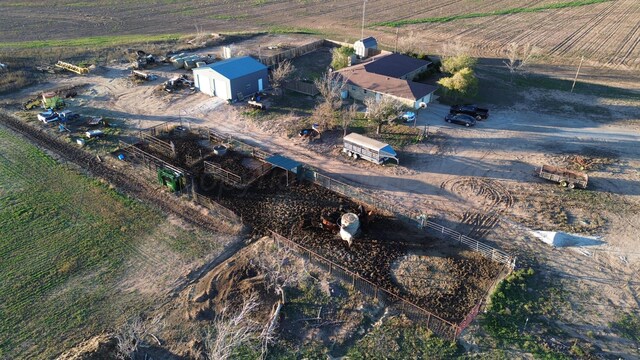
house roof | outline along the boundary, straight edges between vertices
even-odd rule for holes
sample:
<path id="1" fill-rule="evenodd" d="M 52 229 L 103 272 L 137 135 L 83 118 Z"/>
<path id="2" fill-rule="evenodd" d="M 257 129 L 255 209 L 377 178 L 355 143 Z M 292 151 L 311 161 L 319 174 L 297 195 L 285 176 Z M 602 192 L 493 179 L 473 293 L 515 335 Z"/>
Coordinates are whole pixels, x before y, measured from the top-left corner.
<path id="1" fill-rule="evenodd" d="M 372 61 L 356 65 L 354 66 L 363 66 L 367 72 L 397 78 L 401 77 L 411 72 L 431 64 L 431 62 L 424 60 L 422 60 L 402 54 L 392 53 L 385 55 L 377 56 L 372 58 Z"/>
<path id="2" fill-rule="evenodd" d="M 381 152 L 391 157 L 396 157 L 397 154 L 390 145 L 382 142 L 362 135 L 357 133 L 350 133 L 343 138 L 344 141 L 347 141 L 357 145 L 365 147 L 376 151 Z"/>
<path id="3" fill-rule="evenodd" d="M 437 90 L 437 87 L 412 81 L 399 79 L 367 72 L 365 68 L 361 66 L 355 66 L 338 71 L 346 79 L 348 84 L 357 86 L 367 90 L 395 96 L 401 98 L 415 100 L 419 99 Z"/>
<path id="4" fill-rule="evenodd" d="M 212 70 L 229 79 L 234 79 L 267 69 L 267 67 L 250 56 L 240 57 L 232 58 L 218 62 L 203 67 L 192 69 L 196 71 Z"/>
<path id="5" fill-rule="evenodd" d="M 366 48 L 375 47 L 377 46 L 377 40 L 373 37 L 366 37 L 368 38 L 361 39 L 357 41 L 363 43 L 363 44 Z"/>

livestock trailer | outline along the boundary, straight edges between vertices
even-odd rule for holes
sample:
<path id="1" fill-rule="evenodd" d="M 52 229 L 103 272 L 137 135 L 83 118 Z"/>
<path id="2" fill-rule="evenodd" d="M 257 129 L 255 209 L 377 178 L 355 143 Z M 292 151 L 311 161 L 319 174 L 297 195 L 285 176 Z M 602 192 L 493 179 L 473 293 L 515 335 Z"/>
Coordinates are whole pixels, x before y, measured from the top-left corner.
<path id="1" fill-rule="evenodd" d="M 396 153 L 390 145 L 368 137 L 355 133 L 351 133 L 343 138 L 343 152 L 355 159 L 362 158 L 377 164 L 381 164 L 390 159 L 394 159 L 399 165 L 399 160 Z"/>
<path id="2" fill-rule="evenodd" d="M 549 165 L 544 165 L 539 169 L 538 176 L 545 179 L 556 182 L 563 186 L 572 189 L 576 187 L 585 188 L 587 187 L 588 179 L 588 175 L 583 173 L 553 166 Z"/>

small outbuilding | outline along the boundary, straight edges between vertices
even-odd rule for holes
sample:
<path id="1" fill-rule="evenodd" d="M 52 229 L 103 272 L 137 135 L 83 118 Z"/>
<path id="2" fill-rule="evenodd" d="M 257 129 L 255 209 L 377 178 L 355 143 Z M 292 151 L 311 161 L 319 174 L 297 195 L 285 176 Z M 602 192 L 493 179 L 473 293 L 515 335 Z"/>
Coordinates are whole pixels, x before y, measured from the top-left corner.
<path id="1" fill-rule="evenodd" d="M 376 39 L 372 37 L 368 37 L 363 39 L 358 40 L 354 43 L 354 47 L 355 53 L 358 57 L 363 58 L 369 57 L 377 54 L 378 45 Z"/>
<path id="2" fill-rule="evenodd" d="M 211 96 L 215 96 L 227 100 L 234 100 L 243 98 L 264 90 L 269 87 L 268 78 L 268 68 L 260 62 L 248 56 L 229 59 L 193 69 L 194 81 L 194 85 L 202 92 Z"/>

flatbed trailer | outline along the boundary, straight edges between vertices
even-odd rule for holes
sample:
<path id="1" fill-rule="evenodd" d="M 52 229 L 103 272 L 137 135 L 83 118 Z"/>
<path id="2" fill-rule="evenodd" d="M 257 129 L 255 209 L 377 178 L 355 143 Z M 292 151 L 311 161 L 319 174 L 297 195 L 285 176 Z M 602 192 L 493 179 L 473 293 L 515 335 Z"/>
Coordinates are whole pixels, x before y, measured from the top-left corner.
<path id="1" fill-rule="evenodd" d="M 563 186 L 572 189 L 576 187 L 586 189 L 588 182 L 588 176 L 587 174 L 567 169 L 549 165 L 543 165 L 538 172 L 538 176 L 545 179 L 556 182 Z"/>

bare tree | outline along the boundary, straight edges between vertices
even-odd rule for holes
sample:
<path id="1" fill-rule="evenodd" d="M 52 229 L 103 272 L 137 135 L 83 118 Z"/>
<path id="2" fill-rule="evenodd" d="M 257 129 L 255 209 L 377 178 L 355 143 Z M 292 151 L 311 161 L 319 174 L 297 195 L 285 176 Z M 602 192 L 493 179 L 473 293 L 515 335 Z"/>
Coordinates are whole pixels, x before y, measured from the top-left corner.
<path id="1" fill-rule="evenodd" d="M 260 324 L 253 320 L 252 316 L 260 304 L 256 293 L 252 293 L 249 297 L 244 300 L 241 308 L 234 313 L 230 313 L 228 307 L 224 307 L 222 311 L 215 315 L 212 326 L 204 338 L 204 345 L 208 359 L 213 360 L 223 360 L 230 359 L 236 349 L 243 345 L 249 344 L 252 340 L 257 338 L 257 334 L 261 328 Z"/>
<path id="2" fill-rule="evenodd" d="M 469 55 L 469 49 L 468 45 L 464 44 L 459 40 L 457 40 L 453 42 L 447 42 L 443 45 L 442 50 L 442 59 L 447 59 L 445 58 L 461 55 Z"/>
<path id="3" fill-rule="evenodd" d="M 281 88 L 284 82 L 295 70 L 295 67 L 290 61 L 286 60 L 285 61 L 278 63 L 271 72 L 270 79 L 272 87 L 280 94 L 282 94 Z"/>
<path id="4" fill-rule="evenodd" d="M 513 42 L 508 45 L 506 50 L 507 60 L 503 61 L 506 66 L 510 72 L 511 78 L 513 81 L 513 75 L 524 70 L 527 65 L 528 65 L 530 60 L 538 53 L 538 49 L 534 47 L 529 43 L 527 43 L 521 46 L 517 43 Z"/>
<path id="5" fill-rule="evenodd" d="M 274 306 L 270 318 L 264 326 L 260 336 L 262 344 L 262 358 L 266 357 L 269 345 L 273 344 L 277 339 L 278 320 L 282 307 L 286 302 L 285 291 L 287 287 L 297 283 L 307 275 L 305 273 L 301 273 L 294 263 L 296 256 L 292 254 L 292 250 L 283 246 L 276 246 L 265 252 L 253 262 L 264 274 L 265 285 L 268 290 L 273 289 L 281 298 Z"/>
<path id="6" fill-rule="evenodd" d="M 265 252 L 258 258 L 251 262 L 258 267 L 264 273 L 265 285 L 267 289 L 273 289 L 277 294 L 281 296 L 281 300 L 284 304 L 286 301 L 284 293 L 284 288 L 297 283 L 305 276 L 298 271 L 292 260 L 296 259 L 289 248 L 282 246 L 277 246 Z"/>
<path id="7" fill-rule="evenodd" d="M 377 125 L 375 133 L 380 134 L 383 123 L 391 119 L 399 113 L 404 107 L 404 105 L 398 101 L 388 96 L 384 96 L 379 100 L 373 97 L 369 97 L 364 100 L 364 102 L 367 108 L 367 117 Z"/>
<path id="8" fill-rule="evenodd" d="M 145 322 L 141 317 L 138 316 L 130 320 L 119 328 L 115 335 L 117 342 L 117 357 L 124 360 L 131 359 L 135 359 L 139 347 L 144 338 L 148 336 L 152 337 L 160 346 L 158 338 L 151 333 L 151 329 L 155 326 L 161 324 L 161 314 Z"/>
<path id="9" fill-rule="evenodd" d="M 334 110 L 340 108 L 340 92 L 346 84 L 346 79 L 341 73 L 335 72 L 327 72 L 321 77 L 315 80 L 314 84 L 318 90 L 324 102 L 329 103 Z"/>
<path id="10" fill-rule="evenodd" d="M 115 337 L 117 341 L 117 357 L 124 360 L 133 359 L 138 349 L 140 342 L 145 335 L 146 330 L 140 317 L 136 317 L 122 326 L 116 334 Z"/>
<path id="11" fill-rule="evenodd" d="M 358 107 L 355 103 L 342 110 L 342 119 L 343 137 L 347 135 L 348 129 L 350 125 L 356 116 Z"/>
<path id="12" fill-rule="evenodd" d="M 322 130 L 325 130 L 333 127 L 336 119 L 336 112 L 341 106 L 341 102 L 340 93 L 346 84 L 346 79 L 342 74 L 335 72 L 327 72 L 322 77 L 315 80 L 314 84 L 318 90 L 322 98 L 322 100 L 316 107 L 313 112 L 313 116 L 315 120 L 320 126 Z"/>
<path id="13" fill-rule="evenodd" d="M 414 31 L 409 32 L 409 33 L 402 36 L 398 37 L 397 42 L 397 51 L 400 53 L 406 54 L 411 56 L 415 56 L 421 58 L 427 54 L 423 49 L 423 42 L 419 34 L 414 33 Z"/>

